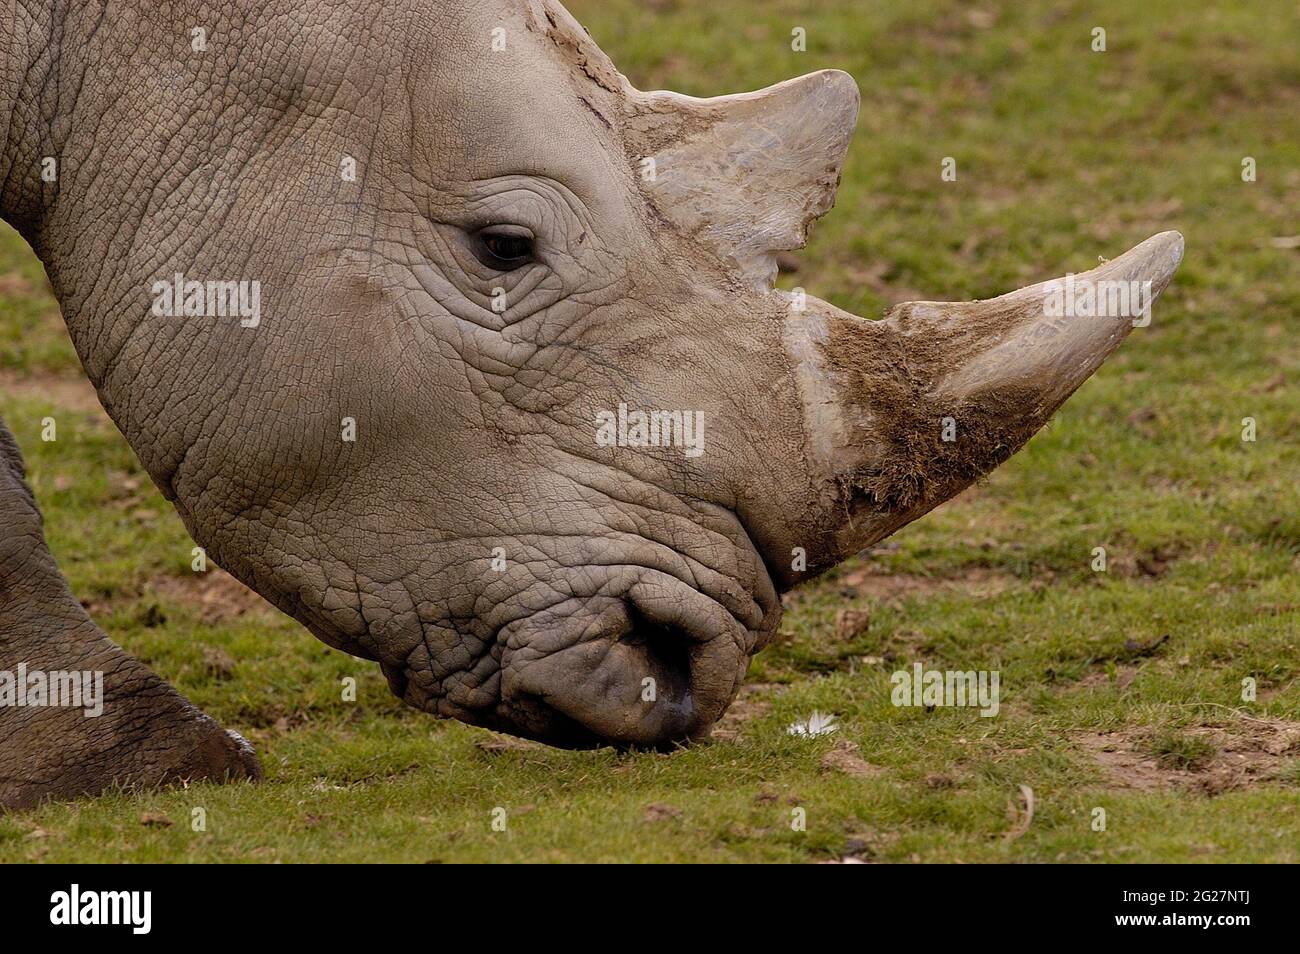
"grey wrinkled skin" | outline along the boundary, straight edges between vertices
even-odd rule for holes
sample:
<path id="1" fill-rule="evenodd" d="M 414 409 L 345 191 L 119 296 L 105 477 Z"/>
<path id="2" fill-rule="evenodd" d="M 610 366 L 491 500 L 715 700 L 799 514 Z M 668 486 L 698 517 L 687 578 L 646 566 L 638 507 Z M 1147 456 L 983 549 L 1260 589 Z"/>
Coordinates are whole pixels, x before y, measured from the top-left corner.
<path id="1" fill-rule="evenodd" d="M 380 663 L 394 692 L 421 710 L 562 745 L 663 745 L 705 736 L 736 694 L 750 658 L 776 631 L 782 591 L 933 508 L 1019 448 L 1127 333 L 1127 321 L 1081 328 L 1043 321 L 1034 290 L 967 306 L 906 305 L 886 322 L 863 322 L 812 298 L 802 312 L 771 286 L 774 252 L 802 245 L 809 222 L 830 208 L 859 103 L 848 75 L 823 71 L 755 94 L 707 100 L 634 90 L 557 2 L 521 2 L 229 0 L 218 2 L 0 0 L 5 36 L 3 211 L 44 261 L 79 354 L 109 414 L 211 558 L 334 647 Z M 261 282 L 261 323 L 151 315 L 151 284 L 179 272 L 190 278 Z M 703 412 L 706 449 L 598 447 L 594 419 L 619 407 Z M 535 260 L 506 273 L 475 258 L 472 234 L 489 223 L 524 227 L 534 236 Z M 1110 264 L 1165 286 L 1182 249 L 1170 232 Z M 939 416 L 955 415 L 971 436 L 959 450 L 938 445 Z M 57 185 L 38 179 L 43 155 L 61 157 Z M 207 52 L 191 50 L 192 27 L 206 29 Z M 356 158 L 356 182 L 339 176 L 344 157 Z M 505 51 L 492 52 L 493 28 L 504 27 Z M 343 419 L 356 421 L 356 441 L 341 439 Z M 807 553 L 807 571 L 792 569 L 795 548 Z M 505 312 L 492 309 L 495 288 L 505 289 Z"/>

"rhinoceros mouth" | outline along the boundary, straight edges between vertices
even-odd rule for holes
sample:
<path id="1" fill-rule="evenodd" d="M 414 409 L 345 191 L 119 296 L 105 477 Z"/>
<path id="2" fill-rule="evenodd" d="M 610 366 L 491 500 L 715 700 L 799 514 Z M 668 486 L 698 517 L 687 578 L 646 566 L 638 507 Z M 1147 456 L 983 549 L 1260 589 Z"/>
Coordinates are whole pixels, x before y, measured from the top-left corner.
<path id="1" fill-rule="evenodd" d="M 628 533 L 627 509 L 607 525 L 620 530 L 576 538 L 539 535 L 527 541 L 533 560 L 515 559 L 494 582 L 509 583 L 479 602 L 486 614 L 432 612 L 399 630 L 414 635 L 410 648 L 389 656 L 376 652 L 391 690 L 414 709 L 572 749 L 604 746 L 662 748 L 705 738 L 737 694 L 752 655 L 768 642 L 779 621 L 782 606 L 767 564 L 742 519 L 727 505 L 698 497 L 662 494 L 636 521 L 637 533 Z"/>
<path id="2" fill-rule="evenodd" d="M 506 635 L 502 657 L 500 710 L 512 731 L 565 747 L 615 746 L 661 748 L 702 739 L 735 697 L 761 634 L 745 627 L 713 600 L 679 582 L 654 579 L 634 584 L 624 596 L 571 601 L 543 614 L 536 614 Z"/>
<path id="3" fill-rule="evenodd" d="M 579 567 L 564 578 L 565 598 L 501 625 L 481 663 L 492 659 L 491 675 L 480 665 L 477 677 L 429 681 L 418 659 L 385 671 L 395 692 L 420 709 L 562 747 L 664 748 L 703 739 L 735 698 L 752 655 L 767 642 L 779 621 L 781 606 L 767 569 L 738 518 L 719 507 L 694 505 L 700 518 L 724 533 L 735 553 L 729 573 L 706 573 L 681 559 L 669 569 L 662 559 L 635 563 Z"/>
<path id="4" fill-rule="evenodd" d="M 498 727 L 557 746 L 579 748 L 603 746 L 665 748 L 704 739 L 737 694 L 753 654 L 770 640 L 781 615 L 781 604 L 765 562 L 741 519 L 730 508 L 694 499 L 687 502 L 699 520 L 726 541 L 732 555 L 728 573 L 674 568 L 667 572 L 664 564 L 593 568 L 590 589 L 502 628 L 497 639 L 500 655 L 499 701 L 495 715 Z"/>

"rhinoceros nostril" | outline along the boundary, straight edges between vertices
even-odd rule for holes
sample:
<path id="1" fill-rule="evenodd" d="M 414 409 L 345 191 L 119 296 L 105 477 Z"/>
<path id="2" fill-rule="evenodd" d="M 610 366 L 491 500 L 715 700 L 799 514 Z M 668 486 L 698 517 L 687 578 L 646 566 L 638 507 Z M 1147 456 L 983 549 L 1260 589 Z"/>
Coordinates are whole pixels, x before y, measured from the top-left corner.
<path id="1" fill-rule="evenodd" d="M 633 608 L 629 612 L 631 628 L 622 638 L 622 642 L 639 650 L 644 659 L 645 674 L 640 679 L 640 701 L 649 706 L 660 705 L 672 713 L 685 718 L 688 710 L 694 710 L 690 704 L 691 690 L 691 639 L 674 627 L 650 620 Z"/>
<path id="2" fill-rule="evenodd" d="M 642 711 L 642 718 L 656 725 L 660 737 L 655 743 L 666 745 L 687 740 L 697 728 L 698 715 L 692 691 L 692 639 L 680 630 L 648 619 L 634 608 L 629 613 L 631 627 L 619 641 L 637 651 L 634 657 L 640 659 L 640 679 L 635 671 L 630 674 L 640 687 L 636 702 Z"/>
<path id="3" fill-rule="evenodd" d="M 511 729 L 554 744 L 577 747 L 605 744 L 620 747 L 664 748 L 703 737 L 728 704 L 748 660 L 741 641 L 731 637 L 712 639 L 709 632 L 686 629 L 701 615 L 684 612 L 673 592 L 658 588 L 645 599 L 600 597 L 573 601 L 528 619 L 509 635 L 503 659 L 501 689 L 502 712 Z"/>

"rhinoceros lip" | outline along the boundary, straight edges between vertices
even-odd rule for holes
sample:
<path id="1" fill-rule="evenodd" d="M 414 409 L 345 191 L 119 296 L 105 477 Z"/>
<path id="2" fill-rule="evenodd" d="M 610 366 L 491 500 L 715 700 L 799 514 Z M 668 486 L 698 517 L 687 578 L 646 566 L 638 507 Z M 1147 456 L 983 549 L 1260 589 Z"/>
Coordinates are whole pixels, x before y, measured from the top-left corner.
<path id="1" fill-rule="evenodd" d="M 497 638 L 502 649 L 499 706 L 489 721 L 496 727 L 561 747 L 669 748 L 704 738 L 731 703 L 744 678 L 750 657 L 774 632 L 781 610 L 767 567 L 739 518 L 729 510 L 709 503 L 710 511 L 724 511 L 731 543 L 753 557 L 747 561 L 761 577 L 739 582 L 752 601 L 740 619 L 734 593 L 729 600 L 694 581 L 647 569 L 622 590 L 572 598 L 505 628 Z M 652 698 L 646 699 L 646 679 L 653 679 Z"/>
<path id="2" fill-rule="evenodd" d="M 664 748 L 702 738 L 730 703 L 744 675 L 755 636 L 733 619 L 726 631 L 710 632 L 707 624 L 682 626 L 678 614 L 667 618 L 631 596 L 602 600 L 596 621 L 581 612 L 564 621 L 539 620 L 536 637 L 522 629 L 511 640 L 522 644 L 502 655 L 501 708 L 512 730 L 559 746 L 580 748 L 600 746 Z M 582 637 L 547 652 L 533 644 L 559 639 L 566 624 Z M 715 604 L 714 621 L 726 612 Z"/>
<path id="3" fill-rule="evenodd" d="M 782 612 L 766 561 L 753 542 L 742 520 L 727 507 L 693 498 L 688 501 L 705 525 L 742 554 L 725 576 L 731 587 L 683 573 L 667 573 L 665 566 L 640 566 L 619 584 L 593 577 L 587 592 L 571 592 L 569 598 L 507 623 L 488 642 L 498 665 L 491 680 L 477 682 L 480 693 L 492 686 L 493 701 L 477 702 L 416 677 L 409 659 L 380 664 L 393 692 L 417 709 L 566 748 L 623 747 L 665 748 L 704 738 L 738 693 L 750 657 L 768 641 Z M 640 679 L 649 674 L 656 678 L 656 698 L 649 712 L 642 703 Z M 592 683 L 603 685 L 604 692 L 592 692 Z"/>

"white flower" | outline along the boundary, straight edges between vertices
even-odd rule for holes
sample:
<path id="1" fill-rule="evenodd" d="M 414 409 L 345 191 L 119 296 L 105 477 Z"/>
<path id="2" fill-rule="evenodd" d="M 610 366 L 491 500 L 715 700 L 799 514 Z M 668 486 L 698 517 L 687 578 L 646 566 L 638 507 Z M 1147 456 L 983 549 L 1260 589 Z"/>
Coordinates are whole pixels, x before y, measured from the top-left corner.
<path id="1" fill-rule="evenodd" d="M 816 737 L 833 733 L 837 728 L 835 716 L 814 711 L 805 722 L 797 722 L 787 727 L 788 734 L 803 737 Z"/>

